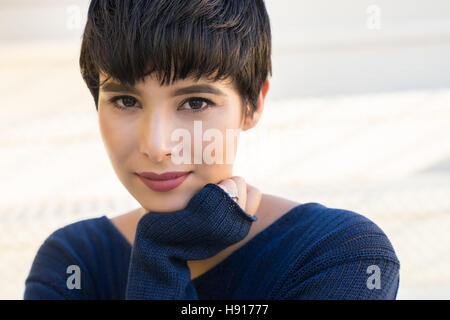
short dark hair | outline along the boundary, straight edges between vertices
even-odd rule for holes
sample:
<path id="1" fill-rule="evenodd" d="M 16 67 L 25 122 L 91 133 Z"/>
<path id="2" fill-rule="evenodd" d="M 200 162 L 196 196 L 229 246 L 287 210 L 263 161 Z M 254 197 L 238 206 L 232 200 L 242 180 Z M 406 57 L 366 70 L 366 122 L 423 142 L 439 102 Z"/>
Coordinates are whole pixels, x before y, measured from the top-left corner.
<path id="1" fill-rule="evenodd" d="M 263 0 L 123 0 L 92 0 L 89 7 L 86 25 L 83 33 L 79 63 L 82 76 L 93 96 L 98 112 L 98 94 L 100 86 L 99 79 L 100 72 L 113 78 L 124 84 L 134 85 L 136 80 L 143 80 L 145 76 L 154 73 L 162 86 L 190 76 L 198 80 L 202 77 L 210 78 L 215 74 L 214 81 L 230 77 L 245 106 L 249 103 L 251 107 L 250 114 L 256 109 L 258 95 L 268 75 L 272 75 L 271 58 L 271 31 L 269 18 Z"/>

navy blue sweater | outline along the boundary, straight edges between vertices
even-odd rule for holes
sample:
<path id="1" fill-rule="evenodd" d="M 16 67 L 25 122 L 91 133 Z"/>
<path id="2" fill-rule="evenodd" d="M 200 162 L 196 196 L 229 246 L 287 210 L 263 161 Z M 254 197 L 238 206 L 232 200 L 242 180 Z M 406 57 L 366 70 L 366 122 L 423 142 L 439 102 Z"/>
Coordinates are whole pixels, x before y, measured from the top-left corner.
<path id="1" fill-rule="evenodd" d="M 244 238 L 248 233 L 251 225 L 257 218 L 246 213 L 216 184 L 206 184 L 189 202 L 185 209 L 169 213 L 148 212 L 139 220 L 133 247 L 106 216 L 76 222 L 59 229 L 52 233 L 39 248 L 25 283 L 24 299 L 269 299 L 396 299 L 399 283 L 399 261 L 387 236 L 376 224 L 360 214 L 347 210 L 330 208 L 315 202 L 301 204 L 287 212 L 210 270 L 191 280 L 186 260 L 206 259 Z"/>

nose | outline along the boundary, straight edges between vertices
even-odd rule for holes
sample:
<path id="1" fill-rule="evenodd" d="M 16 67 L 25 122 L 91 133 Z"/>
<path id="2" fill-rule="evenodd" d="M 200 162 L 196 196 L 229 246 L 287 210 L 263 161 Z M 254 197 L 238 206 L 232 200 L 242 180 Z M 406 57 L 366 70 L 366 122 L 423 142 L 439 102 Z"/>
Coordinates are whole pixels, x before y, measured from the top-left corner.
<path id="1" fill-rule="evenodd" d="M 161 162 L 171 155 L 170 142 L 170 122 L 167 115 L 162 111 L 148 113 L 148 116 L 142 118 L 139 129 L 140 151 L 151 159 L 155 163 Z"/>

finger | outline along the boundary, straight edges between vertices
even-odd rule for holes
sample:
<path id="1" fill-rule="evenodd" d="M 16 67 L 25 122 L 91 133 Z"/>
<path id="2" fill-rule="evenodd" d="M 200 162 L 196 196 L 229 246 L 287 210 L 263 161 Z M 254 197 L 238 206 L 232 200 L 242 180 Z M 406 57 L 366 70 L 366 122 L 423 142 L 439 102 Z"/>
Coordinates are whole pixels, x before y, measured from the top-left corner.
<path id="1" fill-rule="evenodd" d="M 245 211 L 247 199 L 247 184 L 244 179 L 243 177 L 237 176 L 230 177 L 235 183 L 237 187 L 239 197 L 238 201 L 237 201 L 241 208 Z"/>
<path id="2" fill-rule="evenodd" d="M 230 179 L 226 179 L 222 181 L 218 184 L 226 193 L 238 193 L 238 190 L 236 184 L 233 180 Z"/>
<path id="3" fill-rule="evenodd" d="M 247 184 L 247 201 L 245 211 L 250 214 L 253 215 L 255 214 L 260 204 L 262 197 L 260 190 L 255 187 L 251 185 Z"/>

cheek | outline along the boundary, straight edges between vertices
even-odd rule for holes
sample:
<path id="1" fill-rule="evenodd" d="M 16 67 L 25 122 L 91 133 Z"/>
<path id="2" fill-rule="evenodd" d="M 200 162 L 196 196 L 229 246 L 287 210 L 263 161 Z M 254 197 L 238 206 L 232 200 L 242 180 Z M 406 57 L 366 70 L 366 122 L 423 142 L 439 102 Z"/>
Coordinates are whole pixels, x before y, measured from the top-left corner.
<path id="1" fill-rule="evenodd" d="M 225 117 L 219 117 L 213 121 L 204 121 L 202 124 L 202 139 L 196 141 L 201 141 L 201 150 L 198 149 L 199 144 L 192 143 L 192 159 L 194 159 L 194 151 L 202 152 L 202 163 L 196 165 L 196 169 L 197 173 L 205 183 L 208 182 L 217 183 L 232 176 L 233 165 L 239 139 L 239 114 Z M 209 141 L 205 139 L 205 132 L 209 132 L 212 137 Z M 212 130 L 215 134 L 211 134 Z M 207 162 L 206 158 L 210 159 Z M 218 161 L 211 161 L 213 159 Z"/>
<path id="2" fill-rule="evenodd" d="M 132 140 L 133 134 L 126 125 L 119 121 L 113 119 L 113 118 L 106 115 L 99 115 L 99 126 L 101 134 L 105 147 L 110 158 L 113 163 L 120 160 L 125 158 L 129 154 L 128 149 L 131 148 L 130 143 Z"/>

